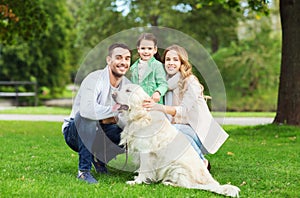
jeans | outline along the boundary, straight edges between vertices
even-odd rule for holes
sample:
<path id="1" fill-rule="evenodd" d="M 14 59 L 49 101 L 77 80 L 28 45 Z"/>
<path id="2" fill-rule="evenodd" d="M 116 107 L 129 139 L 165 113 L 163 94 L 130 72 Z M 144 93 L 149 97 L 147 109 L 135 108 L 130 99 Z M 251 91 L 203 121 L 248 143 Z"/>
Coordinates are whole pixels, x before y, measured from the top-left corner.
<path id="1" fill-rule="evenodd" d="M 91 120 L 81 117 L 79 113 L 76 113 L 75 119 L 71 119 L 68 125 L 64 128 L 63 132 L 65 141 L 68 146 L 73 150 L 78 153 L 79 157 L 79 163 L 78 167 L 80 171 L 90 171 L 93 163 L 96 161 L 100 161 L 101 165 L 107 163 L 118 154 L 123 153 L 125 149 L 118 145 L 120 141 L 120 136 L 122 129 L 115 124 L 101 124 L 97 121 Z"/>
<path id="2" fill-rule="evenodd" d="M 205 153 L 206 151 L 197 135 L 191 127 L 190 125 L 182 124 L 173 124 L 173 125 L 177 130 L 185 135 L 197 153 L 198 153 L 199 157 L 203 160 L 205 160 L 205 158 L 203 154 L 203 152 Z"/>

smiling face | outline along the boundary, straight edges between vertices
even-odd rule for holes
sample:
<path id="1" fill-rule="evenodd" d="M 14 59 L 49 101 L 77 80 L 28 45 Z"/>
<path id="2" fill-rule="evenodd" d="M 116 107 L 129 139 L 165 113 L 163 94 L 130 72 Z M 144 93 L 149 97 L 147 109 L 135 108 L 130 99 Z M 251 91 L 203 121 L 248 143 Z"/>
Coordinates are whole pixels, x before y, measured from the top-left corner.
<path id="1" fill-rule="evenodd" d="M 111 70 L 113 76 L 117 78 L 119 78 L 125 75 L 128 70 L 130 66 L 131 54 L 129 50 L 120 47 L 116 47 L 118 48 L 113 49 L 112 53 L 109 57 L 108 55 L 106 60 L 107 62 L 107 63 Z"/>
<path id="2" fill-rule="evenodd" d="M 165 56 L 165 69 L 168 75 L 172 76 L 173 75 L 177 73 L 178 72 L 179 72 L 181 65 L 182 64 L 180 58 L 178 54 L 175 50 L 171 50 L 167 52 Z"/>
<path id="3" fill-rule="evenodd" d="M 155 45 L 154 41 L 148 40 L 141 40 L 139 47 L 138 45 L 137 48 L 138 52 L 140 56 L 140 57 L 143 61 L 147 61 L 155 55 L 157 51 L 157 47 Z"/>

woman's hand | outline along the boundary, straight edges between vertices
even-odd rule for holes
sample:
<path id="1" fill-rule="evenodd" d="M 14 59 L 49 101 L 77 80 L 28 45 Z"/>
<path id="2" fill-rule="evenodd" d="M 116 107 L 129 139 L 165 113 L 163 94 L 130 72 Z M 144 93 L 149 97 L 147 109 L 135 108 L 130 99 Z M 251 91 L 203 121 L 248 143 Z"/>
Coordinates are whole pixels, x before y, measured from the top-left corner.
<path id="1" fill-rule="evenodd" d="M 147 109 L 150 109 L 154 106 L 155 102 L 152 98 L 147 98 L 149 99 L 145 99 L 143 103 L 143 107 Z"/>
<path id="2" fill-rule="evenodd" d="M 152 111 L 160 111 L 165 112 L 164 109 L 164 105 L 156 103 L 152 98 L 147 98 L 149 99 L 145 99 L 143 103 L 143 107 L 147 109 L 145 110 Z"/>

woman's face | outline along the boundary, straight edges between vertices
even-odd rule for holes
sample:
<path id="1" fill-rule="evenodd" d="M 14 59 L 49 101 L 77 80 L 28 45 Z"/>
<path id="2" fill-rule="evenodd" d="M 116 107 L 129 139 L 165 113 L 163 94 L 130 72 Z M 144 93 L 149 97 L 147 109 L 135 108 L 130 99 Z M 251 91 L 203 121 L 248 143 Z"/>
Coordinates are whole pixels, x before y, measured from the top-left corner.
<path id="1" fill-rule="evenodd" d="M 167 52 L 165 56 L 165 69 L 168 75 L 172 75 L 176 74 L 179 70 L 181 65 L 181 62 L 179 57 L 176 51 L 172 50 L 171 50 Z"/>

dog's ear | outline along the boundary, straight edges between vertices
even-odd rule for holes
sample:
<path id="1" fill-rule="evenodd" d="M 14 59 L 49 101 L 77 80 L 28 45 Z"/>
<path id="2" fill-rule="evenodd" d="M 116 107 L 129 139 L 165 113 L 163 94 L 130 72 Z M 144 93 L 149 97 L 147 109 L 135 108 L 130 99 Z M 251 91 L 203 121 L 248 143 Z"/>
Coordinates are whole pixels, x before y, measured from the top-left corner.
<path id="1" fill-rule="evenodd" d="M 143 103 L 145 99 L 149 98 L 149 95 L 139 86 L 137 87 L 133 90 L 129 96 L 128 101 L 129 105 L 129 109 L 133 109 L 142 108 Z"/>
<path id="2" fill-rule="evenodd" d="M 144 100 L 149 97 L 146 93 L 142 88 L 137 88 L 131 95 L 129 99 L 129 119 L 133 121 L 136 121 L 141 119 L 144 122 L 150 123 L 151 119 L 151 117 L 148 111 L 145 110 L 142 105 L 143 105 Z"/>
<path id="3" fill-rule="evenodd" d="M 141 119 L 147 120 L 151 119 L 151 118 L 148 111 L 141 105 L 143 105 L 143 101 L 144 99 L 138 95 L 134 95 L 130 100 L 129 110 L 128 111 L 129 115 L 129 119 L 133 121 L 135 121 Z"/>

